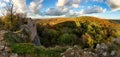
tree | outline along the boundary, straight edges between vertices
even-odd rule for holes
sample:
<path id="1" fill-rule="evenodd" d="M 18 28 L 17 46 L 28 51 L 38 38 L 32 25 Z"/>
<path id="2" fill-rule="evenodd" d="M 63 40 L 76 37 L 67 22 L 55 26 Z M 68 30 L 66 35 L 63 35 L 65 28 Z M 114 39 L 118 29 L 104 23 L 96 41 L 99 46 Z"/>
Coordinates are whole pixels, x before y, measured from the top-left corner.
<path id="1" fill-rule="evenodd" d="M 34 21 L 31 19 L 26 18 L 26 14 L 24 13 L 16 13 L 16 11 L 14 11 L 14 4 L 13 5 L 12 1 L 9 3 L 7 4 L 9 4 L 6 8 L 7 13 L 6 14 L 4 17 L 6 18 L 3 18 L 3 20 L 5 24 L 5 28 L 9 30 L 8 31 L 15 33 L 19 33 L 24 31 L 16 32 L 17 30 L 21 30 L 22 29 L 26 31 L 31 41 L 36 45 L 40 45 L 40 42 L 39 37 L 37 33 L 37 30 L 35 21 Z"/>
<path id="2" fill-rule="evenodd" d="M 53 46 L 57 44 L 57 40 L 59 35 L 59 32 L 57 30 L 53 29 L 50 29 L 46 28 L 48 29 L 45 28 L 42 32 L 42 34 L 41 43 L 47 47 L 49 46 Z"/>
<path id="3" fill-rule="evenodd" d="M 74 45 L 75 44 L 77 40 L 76 35 L 72 34 L 65 33 L 61 35 L 58 39 L 59 44 L 64 45 Z"/>

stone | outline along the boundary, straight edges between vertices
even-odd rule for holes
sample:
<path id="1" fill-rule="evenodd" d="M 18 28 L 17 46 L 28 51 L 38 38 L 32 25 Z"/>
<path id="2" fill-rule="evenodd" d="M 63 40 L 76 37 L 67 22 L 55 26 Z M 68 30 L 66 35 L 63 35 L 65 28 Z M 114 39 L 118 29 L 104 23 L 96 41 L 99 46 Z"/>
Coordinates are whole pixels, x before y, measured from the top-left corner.
<path id="1" fill-rule="evenodd" d="M 97 44 L 96 47 L 96 49 L 99 49 L 100 48 L 100 44 Z"/>
<path id="2" fill-rule="evenodd" d="M 91 54 L 93 52 L 90 51 L 87 53 Z"/>
<path id="3" fill-rule="evenodd" d="M 105 52 L 101 55 L 106 56 L 107 56 L 107 52 Z"/>
<path id="4" fill-rule="evenodd" d="M 103 49 L 107 49 L 107 45 L 105 43 L 101 43 L 100 47 Z"/>
<path id="5" fill-rule="evenodd" d="M 74 55 L 74 52 L 71 52 L 71 55 Z"/>
<path id="6" fill-rule="evenodd" d="M 13 53 L 9 56 L 12 57 L 18 57 L 18 54 L 17 53 Z"/>
<path id="7" fill-rule="evenodd" d="M 120 37 L 116 38 L 114 38 L 114 42 L 118 43 L 119 45 L 120 43 Z"/>
<path id="8" fill-rule="evenodd" d="M 64 57 L 66 56 L 61 56 Z"/>
<path id="9" fill-rule="evenodd" d="M 109 54 L 111 55 L 115 55 L 115 51 L 113 51 Z"/>

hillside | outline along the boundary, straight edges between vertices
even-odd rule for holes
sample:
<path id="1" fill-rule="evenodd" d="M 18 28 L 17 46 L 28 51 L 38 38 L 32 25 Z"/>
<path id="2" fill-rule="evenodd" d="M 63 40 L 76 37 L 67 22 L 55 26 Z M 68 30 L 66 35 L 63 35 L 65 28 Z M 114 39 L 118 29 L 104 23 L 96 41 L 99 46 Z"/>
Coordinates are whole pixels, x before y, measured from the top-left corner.
<path id="1" fill-rule="evenodd" d="M 108 20 L 95 17 L 85 16 L 81 16 L 83 17 L 70 18 L 58 18 L 44 19 L 38 19 L 37 18 L 36 23 L 38 23 L 42 25 L 48 25 L 48 24 L 52 26 L 56 24 L 68 21 L 73 21 L 77 23 L 78 22 L 83 22 L 87 21 L 99 24 L 103 26 L 114 26 L 118 24 L 113 24 L 115 23 L 111 22 Z M 119 22 L 118 20 L 117 22 Z M 115 20 L 115 22 L 116 22 L 116 21 Z"/>
<path id="2" fill-rule="evenodd" d="M 59 35 L 62 33 L 70 33 L 75 34 L 71 31 L 73 31 L 78 34 L 80 34 L 77 36 L 81 37 L 86 33 L 89 33 L 94 39 L 94 36 L 90 34 L 94 33 L 95 35 L 98 34 L 102 34 L 106 37 L 104 38 L 108 37 L 103 34 L 106 34 L 107 36 L 107 32 L 109 35 L 110 32 L 114 33 L 111 31 L 116 30 L 118 30 L 119 33 L 120 29 L 119 31 L 120 27 L 120 24 L 112 22 L 111 22 L 108 20 L 95 17 L 83 16 L 82 17 L 70 18 L 57 18 L 45 19 L 35 20 L 38 26 L 37 25 L 38 28 L 39 36 L 44 36 L 42 35 L 43 33 L 41 32 L 47 32 L 52 29 L 53 32 L 54 30 L 58 32 L 59 30 L 60 34 Z M 48 31 L 45 30 L 46 28 L 47 30 Z M 96 30 L 95 31 L 95 32 L 92 31 Z M 45 34 L 48 35 L 50 34 Z M 98 28 L 98 32 L 97 30 Z M 81 36 L 80 35 L 81 33 Z M 111 37 L 111 34 L 110 35 Z"/>

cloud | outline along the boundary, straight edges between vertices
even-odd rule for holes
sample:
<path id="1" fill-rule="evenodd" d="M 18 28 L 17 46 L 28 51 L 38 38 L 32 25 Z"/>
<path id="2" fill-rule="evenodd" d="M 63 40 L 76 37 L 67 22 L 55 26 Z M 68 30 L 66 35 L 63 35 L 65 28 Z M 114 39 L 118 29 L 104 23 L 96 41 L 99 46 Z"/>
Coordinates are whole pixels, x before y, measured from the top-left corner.
<path id="1" fill-rule="evenodd" d="M 74 17 L 82 15 L 84 11 L 82 8 L 80 11 L 77 11 L 71 10 L 65 15 L 69 17 Z"/>
<path id="2" fill-rule="evenodd" d="M 41 9 L 43 5 L 42 4 L 43 0 L 35 0 L 31 2 L 29 7 L 31 14 L 39 14 L 40 13 L 40 9 Z"/>
<path id="3" fill-rule="evenodd" d="M 66 14 L 68 10 L 68 8 L 63 7 L 57 8 L 59 7 L 55 8 L 48 8 L 45 13 L 46 13 L 46 15 L 54 16 L 58 16 Z"/>
<path id="4" fill-rule="evenodd" d="M 74 17 L 79 16 L 85 14 L 90 14 L 97 13 L 101 13 L 106 12 L 106 9 L 98 6 L 91 6 L 86 9 L 82 9 L 78 11 L 73 10 L 69 10 L 66 15 L 66 16 L 70 16 L 69 17 L 71 16 Z"/>
<path id="5" fill-rule="evenodd" d="M 91 0 L 94 2 L 104 2 L 104 0 Z"/>
<path id="6" fill-rule="evenodd" d="M 56 7 L 52 8 L 48 8 L 45 12 L 45 15 L 55 16 L 68 15 L 66 14 L 71 15 L 76 14 L 78 12 L 74 13 L 76 12 L 71 9 L 78 8 L 80 7 L 80 4 L 81 0 L 58 0 L 56 4 Z"/>
<path id="7" fill-rule="evenodd" d="M 79 5 L 77 4 L 72 4 L 72 7 L 77 8 L 79 8 Z"/>
<path id="8" fill-rule="evenodd" d="M 12 0 L 15 8 L 17 9 L 15 10 L 19 13 L 26 13 L 27 11 L 27 9 L 26 0 Z"/>
<path id="9" fill-rule="evenodd" d="M 0 9 L 0 10 L 5 11 L 7 7 L 8 8 L 10 6 L 9 3 L 12 3 L 13 3 L 14 9 L 17 13 L 24 13 L 28 11 L 26 11 L 27 9 L 26 0 L 0 0 L 0 6 L 1 4 Z M 12 1 L 13 2 L 11 2 L 11 1 Z"/>
<path id="10" fill-rule="evenodd" d="M 107 10 L 103 8 L 98 6 L 92 6 L 88 7 L 87 9 L 85 9 L 83 13 L 86 14 L 99 13 L 107 12 L 105 11 Z"/>
<path id="11" fill-rule="evenodd" d="M 0 9 L 0 16 L 3 16 L 8 12 L 4 10 L 6 9 Z"/>
<path id="12" fill-rule="evenodd" d="M 0 2 L 0 8 L 5 7 L 7 5 L 4 3 Z"/>
<path id="13" fill-rule="evenodd" d="M 10 2 L 10 0 L 3 0 L 6 2 Z"/>
<path id="14" fill-rule="evenodd" d="M 104 3 L 104 0 L 83 0 L 86 2 L 95 2 L 100 3 Z"/>
<path id="15" fill-rule="evenodd" d="M 120 0 L 115 1 L 117 0 L 107 0 L 107 3 L 108 5 L 113 11 L 120 10 Z"/>
<path id="16" fill-rule="evenodd" d="M 66 6 L 64 5 L 69 1 L 67 0 L 58 0 L 58 1 L 56 5 L 60 7 Z"/>
<path id="17" fill-rule="evenodd" d="M 0 0 L 0 16 L 2 16 L 6 14 L 6 8 L 4 8 L 8 5 L 6 3 L 10 1 L 4 0 Z"/>
<path id="18" fill-rule="evenodd" d="M 57 4 L 56 5 L 56 6 L 61 7 L 69 7 L 78 8 L 80 5 L 81 0 L 58 0 Z"/>
<path id="19" fill-rule="evenodd" d="M 43 5 L 42 4 L 43 0 L 31 0 L 33 1 L 29 3 L 31 4 L 29 5 L 26 4 L 26 0 L 5 0 L 0 0 L 0 6 L 1 4 L 0 9 L 1 11 L 2 9 L 1 13 L 3 11 L 4 7 L 8 7 L 9 6 L 8 3 L 10 3 L 12 1 L 12 2 L 14 6 L 14 11 L 16 11 L 18 13 L 27 13 L 29 15 L 27 16 L 34 15 L 40 15 L 39 12 L 40 14 L 40 9 L 41 9 Z"/>
<path id="20" fill-rule="evenodd" d="M 94 6 L 91 6 L 85 9 L 75 10 L 75 9 L 79 9 L 80 6 L 80 4 L 82 0 L 58 0 L 57 4 L 56 4 L 56 7 L 53 8 L 49 8 L 45 11 L 45 15 L 47 15 L 47 16 L 61 16 L 61 15 L 69 16 L 69 17 L 71 16 L 74 17 L 74 16 L 79 16 L 83 14 L 92 14 L 92 13 L 103 13 L 103 12 L 106 12 L 106 9 L 99 6 L 94 5 Z M 95 0 L 95 1 L 100 1 L 100 0 Z M 103 1 L 101 0 L 101 1 Z"/>

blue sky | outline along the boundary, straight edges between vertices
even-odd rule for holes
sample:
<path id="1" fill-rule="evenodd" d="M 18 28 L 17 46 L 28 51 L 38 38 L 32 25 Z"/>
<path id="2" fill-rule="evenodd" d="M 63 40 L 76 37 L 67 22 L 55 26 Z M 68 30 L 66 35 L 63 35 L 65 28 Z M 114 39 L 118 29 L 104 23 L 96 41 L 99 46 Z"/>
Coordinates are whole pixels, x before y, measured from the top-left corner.
<path id="1" fill-rule="evenodd" d="M 36 18 L 48 18 L 53 17 L 51 18 L 56 17 L 71 17 L 86 16 L 93 16 L 102 18 L 111 19 L 120 19 L 120 0 L 12 0 L 15 5 L 17 12 L 27 13 L 29 17 Z M 7 5 L 4 5 L 10 2 L 10 0 L 0 0 L 0 4 L 2 4 L 2 6 L 0 6 L 0 8 L 1 10 L 3 6 L 4 7 Z"/>

